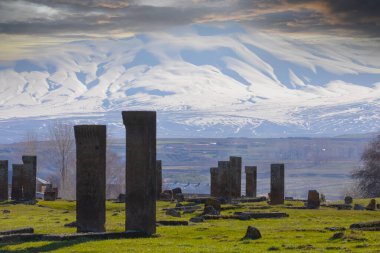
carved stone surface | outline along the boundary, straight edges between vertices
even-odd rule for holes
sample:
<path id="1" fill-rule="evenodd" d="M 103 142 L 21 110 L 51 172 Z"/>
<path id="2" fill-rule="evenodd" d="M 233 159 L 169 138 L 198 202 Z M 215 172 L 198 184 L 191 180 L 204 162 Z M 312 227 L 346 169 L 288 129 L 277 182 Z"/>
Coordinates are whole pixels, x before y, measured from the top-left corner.
<path id="1" fill-rule="evenodd" d="M 105 213 L 106 179 L 106 125 L 78 125 L 74 127 L 76 146 L 77 168 L 76 175 L 76 192 L 77 206 L 76 208 L 77 224 L 77 232 L 105 232 Z"/>
<path id="2" fill-rule="evenodd" d="M 318 191 L 314 190 L 309 190 L 308 193 L 307 208 L 312 209 L 318 209 L 320 206 L 320 196 Z"/>
<path id="3" fill-rule="evenodd" d="M 11 195 L 11 199 L 17 201 L 21 201 L 23 198 L 23 192 L 22 188 L 23 182 L 23 170 L 24 165 L 22 164 L 12 164 L 12 184 Z"/>
<path id="4" fill-rule="evenodd" d="M 23 170 L 23 176 L 22 174 L 23 180 L 22 186 L 23 188 L 23 200 L 30 201 L 35 200 L 36 198 L 36 181 L 37 161 L 37 157 L 35 156 L 22 156 L 22 160 L 24 165 Z"/>
<path id="5" fill-rule="evenodd" d="M 156 198 L 159 199 L 162 191 L 162 162 L 161 160 L 157 160 L 156 163 L 156 194 Z"/>
<path id="6" fill-rule="evenodd" d="M 284 204 L 284 188 L 285 184 L 284 177 L 284 164 L 271 164 L 271 190 L 270 194 L 271 198 L 270 199 L 270 203 L 273 205 L 280 204 Z"/>
<path id="7" fill-rule="evenodd" d="M 156 112 L 152 111 L 122 111 L 123 122 L 126 128 L 126 231 L 134 230 L 141 231 L 150 235 L 156 233 Z"/>
<path id="8" fill-rule="evenodd" d="M 210 169 L 210 195 L 213 197 L 218 197 L 219 195 L 219 190 L 220 188 L 218 178 L 218 169 L 217 167 L 213 167 L 211 168 Z"/>
<path id="9" fill-rule="evenodd" d="M 246 179 L 246 197 L 256 197 L 257 193 L 257 167 L 255 166 L 247 166 L 245 167 Z"/>
<path id="10" fill-rule="evenodd" d="M 219 189 L 219 196 L 217 197 L 221 197 L 226 199 L 230 201 L 232 198 L 232 193 L 231 195 L 232 189 L 231 190 L 230 170 L 230 161 L 218 161 L 218 180 L 220 188 Z"/>
<path id="11" fill-rule="evenodd" d="M 8 161 L 6 160 L 0 160 L 0 201 L 4 201 L 8 200 Z"/>
<path id="12" fill-rule="evenodd" d="M 230 156 L 230 170 L 231 190 L 231 197 L 234 198 L 240 198 L 241 196 L 241 180 L 242 162 L 242 158 L 240 157 L 234 156 Z"/>

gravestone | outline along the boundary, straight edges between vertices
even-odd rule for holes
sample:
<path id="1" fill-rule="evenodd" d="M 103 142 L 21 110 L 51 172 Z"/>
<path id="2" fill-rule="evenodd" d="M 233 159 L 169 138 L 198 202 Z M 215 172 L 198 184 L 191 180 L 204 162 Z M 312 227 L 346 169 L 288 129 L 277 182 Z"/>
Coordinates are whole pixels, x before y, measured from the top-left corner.
<path id="1" fill-rule="evenodd" d="M 230 172 L 230 161 L 218 161 L 218 176 L 219 188 L 219 197 L 223 198 L 230 202 L 232 198 L 232 194 Z"/>
<path id="2" fill-rule="evenodd" d="M 284 204 L 284 164 L 271 164 L 271 187 L 270 198 L 271 196 L 270 203 L 271 205 L 282 204 Z"/>
<path id="3" fill-rule="evenodd" d="M 242 158 L 240 157 L 234 156 L 230 156 L 230 170 L 231 190 L 231 197 L 234 198 L 240 198 L 241 196 L 241 180 L 242 162 Z"/>
<path id="4" fill-rule="evenodd" d="M 218 169 L 217 167 L 214 167 L 210 168 L 210 195 L 213 197 L 219 197 L 219 190 L 220 188 L 218 178 Z"/>
<path id="5" fill-rule="evenodd" d="M 11 195 L 11 199 L 17 201 L 21 201 L 23 198 L 23 166 L 25 165 L 21 164 L 12 164 L 12 182 Z"/>
<path id="6" fill-rule="evenodd" d="M 157 181 L 156 186 L 156 198 L 159 199 L 162 191 L 162 162 L 161 160 L 157 160 L 156 163 L 156 177 Z"/>
<path id="7" fill-rule="evenodd" d="M 309 190 L 308 193 L 307 208 L 312 209 L 318 209 L 320 206 L 320 199 L 319 192 L 315 190 Z"/>
<path id="8" fill-rule="evenodd" d="M 255 166 L 247 166 L 245 167 L 246 179 L 246 197 L 256 197 L 257 193 L 257 167 Z"/>
<path id="9" fill-rule="evenodd" d="M 77 226 L 77 232 L 105 232 L 105 213 L 106 179 L 106 125 L 76 125 L 74 129 L 76 145 L 77 168 L 76 175 L 76 194 L 77 204 L 76 208 Z"/>
<path id="10" fill-rule="evenodd" d="M 346 196 L 344 199 L 345 204 L 348 205 L 352 204 L 353 202 L 353 198 L 350 196 Z"/>
<path id="11" fill-rule="evenodd" d="M 36 179 L 37 161 L 37 157 L 35 156 L 22 156 L 23 165 L 23 173 L 22 177 L 23 177 L 22 183 L 23 191 L 23 200 L 28 201 L 32 201 L 36 199 Z"/>
<path id="12" fill-rule="evenodd" d="M 123 122 L 126 128 L 126 231 L 134 230 L 141 231 L 149 235 L 156 233 L 156 112 L 152 111 L 122 111 Z"/>
<path id="13" fill-rule="evenodd" d="M 8 161 L 6 160 L 0 160 L 0 202 L 8 200 Z"/>

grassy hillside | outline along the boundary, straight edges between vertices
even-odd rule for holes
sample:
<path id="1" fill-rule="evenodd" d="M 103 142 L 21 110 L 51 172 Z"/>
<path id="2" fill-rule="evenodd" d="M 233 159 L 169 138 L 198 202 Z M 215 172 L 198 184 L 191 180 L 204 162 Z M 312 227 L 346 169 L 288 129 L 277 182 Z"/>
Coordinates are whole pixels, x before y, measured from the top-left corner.
<path id="1" fill-rule="evenodd" d="M 256 211 L 260 212 L 283 211 L 289 214 L 289 218 L 273 219 L 252 219 L 248 221 L 232 220 L 209 220 L 202 223 L 192 223 L 188 226 L 161 226 L 157 228 L 158 237 L 138 239 L 100 240 L 96 241 L 80 240 L 65 242 L 54 242 L 48 241 L 4 244 L 0 244 L 0 252 L 157 252 L 264 252 L 269 251 L 292 252 L 379 252 L 380 246 L 380 232 L 374 232 L 354 231 L 349 229 L 349 225 L 356 222 L 380 220 L 380 211 L 369 211 L 339 210 L 323 207 L 318 210 L 302 210 L 288 209 L 289 206 L 301 206 L 302 202 L 288 201 L 282 206 L 269 207 L 264 210 L 254 208 L 261 206 L 266 206 L 266 203 L 247 203 L 234 210 L 222 211 L 222 214 L 231 214 L 236 211 Z M 74 233 L 76 228 L 67 228 L 63 225 L 75 220 L 75 202 L 60 201 L 52 202 L 41 201 L 35 206 L 0 204 L 0 229 L 4 230 L 30 226 L 35 227 L 35 233 Z M 107 202 L 107 231 L 124 231 L 124 205 Z M 193 214 L 185 214 L 180 218 L 167 217 L 163 208 L 174 207 L 175 203 L 158 202 L 157 211 L 157 220 L 188 220 L 201 212 L 199 211 Z M 261 232 L 262 238 L 254 241 L 248 240 L 241 240 L 249 225 L 257 227 Z M 337 227 L 342 226 L 346 228 L 345 235 L 342 239 L 330 239 L 334 233 L 325 229 L 327 227 Z M 368 200 L 355 200 L 354 203 L 368 204 Z M 2 212 L 9 209 L 10 213 Z"/>

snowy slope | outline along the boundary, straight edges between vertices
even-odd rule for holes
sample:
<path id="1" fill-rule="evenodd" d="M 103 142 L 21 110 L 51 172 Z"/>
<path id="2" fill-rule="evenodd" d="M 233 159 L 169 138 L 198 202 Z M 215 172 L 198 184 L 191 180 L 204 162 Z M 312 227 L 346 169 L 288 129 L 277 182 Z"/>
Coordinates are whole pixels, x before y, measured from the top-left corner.
<path id="1" fill-rule="evenodd" d="M 33 59 L 25 59 L 0 67 L 0 129 L 10 139 L 16 139 L 17 132 L 28 128 L 43 127 L 46 119 L 63 118 L 79 123 L 84 122 L 106 123 L 115 126 L 112 131 L 122 134 L 120 110 L 157 110 L 159 118 L 158 127 L 159 136 L 186 137 L 221 136 L 267 137 L 290 136 L 323 136 L 378 131 L 380 120 L 380 46 L 365 44 L 361 41 L 349 42 L 343 39 L 321 38 L 314 37 L 290 40 L 284 37 L 236 29 L 220 29 L 197 25 L 184 30 L 167 33 L 137 35 L 127 39 L 87 41 L 68 43 L 63 46 L 51 46 L 39 51 Z"/>

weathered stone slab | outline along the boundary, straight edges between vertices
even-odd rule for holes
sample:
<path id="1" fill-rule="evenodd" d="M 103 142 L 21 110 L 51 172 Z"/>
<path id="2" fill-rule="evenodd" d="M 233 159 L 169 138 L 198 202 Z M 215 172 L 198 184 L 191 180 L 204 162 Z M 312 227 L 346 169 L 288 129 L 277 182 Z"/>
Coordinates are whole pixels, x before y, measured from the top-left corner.
<path id="1" fill-rule="evenodd" d="M 156 232 L 156 159 L 156 112 L 152 111 L 122 111 L 123 122 L 126 128 L 126 230 L 141 231 L 150 235 Z"/>
<path id="2" fill-rule="evenodd" d="M 269 218 L 282 218 L 289 217 L 289 215 L 285 213 L 279 212 L 263 213 L 259 213 L 241 212 L 237 212 L 233 215 L 203 215 L 204 219 L 237 219 L 241 220 L 241 217 L 244 216 L 249 216 L 249 217 L 254 219 Z"/>
<path id="3" fill-rule="evenodd" d="M 162 191 L 162 162 L 161 160 L 157 160 L 156 163 L 156 194 L 158 200 Z"/>
<path id="4" fill-rule="evenodd" d="M 242 158 L 240 157 L 234 156 L 230 156 L 229 161 L 230 159 L 230 171 L 231 191 L 231 197 L 234 198 L 240 198 L 241 196 L 241 180 L 242 162 Z"/>
<path id="5" fill-rule="evenodd" d="M 37 157 L 35 156 L 22 156 L 22 160 L 24 165 L 23 168 L 23 176 L 22 174 L 23 180 L 23 200 L 28 201 L 34 201 L 36 198 L 36 181 L 37 161 Z"/>
<path id="6" fill-rule="evenodd" d="M 21 201 L 23 198 L 23 169 L 24 164 L 12 164 L 12 184 L 11 195 L 11 199 L 17 201 Z"/>
<path id="7" fill-rule="evenodd" d="M 53 191 L 45 191 L 44 194 L 44 200 L 47 201 L 55 201 L 56 199 L 56 193 Z"/>
<path id="8" fill-rule="evenodd" d="M 210 195 L 213 197 L 218 197 L 219 195 L 219 190 L 220 188 L 218 178 L 218 169 L 217 167 L 213 167 L 211 168 L 210 169 Z"/>
<path id="9" fill-rule="evenodd" d="M 157 225 L 164 226 L 186 226 L 188 225 L 188 221 L 170 220 L 159 220 L 161 221 L 157 221 Z"/>
<path id="10" fill-rule="evenodd" d="M 320 199 L 319 192 L 315 190 L 310 190 L 308 191 L 308 195 L 307 208 L 310 209 L 318 209 L 320 206 Z"/>
<path id="11" fill-rule="evenodd" d="M 129 231 L 125 232 L 109 232 L 87 233 L 65 234 L 29 234 L 31 233 L 6 235 L 0 236 L 0 243 L 5 243 L 21 241 L 23 242 L 32 241 L 61 241 L 80 240 L 84 239 L 97 240 L 122 239 L 126 239 L 145 238 L 151 236 L 139 231 Z"/>
<path id="12" fill-rule="evenodd" d="M 285 184 L 284 177 L 284 164 L 271 164 L 271 186 L 270 199 L 270 203 L 271 205 L 284 204 L 284 188 Z"/>
<path id="13" fill-rule="evenodd" d="M 373 221 L 371 222 L 363 222 L 355 223 L 350 225 L 350 229 L 362 230 L 369 231 L 380 231 L 380 221 Z"/>
<path id="14" fill-rule="evenodd" d="M 8 160 L 0 160 L 0 201 L 4 201 L 8 200 Z"/>
<path id="15" fill-rule="evenodd" d="M 224 198 L 228 200 L 230 202 L 232 198 L 232 192 L 230 176 L 230 172 L 231 168 L 230 165 L 230 161 L 218 161 L 218 172 L 219 192 L 219 196 L 216 197 L 219 197 Z"/>
<path id="16" fill-rule="evenodd" d="M 255 166 L 245 166 L 246 180 L 246 197 L 256 197 L 257 193 L 257 167 Z"/>
<path id="17" fill-rule="evenodd" d="M 286 213 L 282 212 L 235 212 L 235 215 L 245 215 L 255 219 L 262 218 L 281 218 L 288 217 L 290 216 Z"/>
<path id="18" fill-rule="evenodd" d="M 77 204 L 76 208 L 77 230 L 79 232 L 101 232 L 105 231 L 105 219 L 106 173 L 106 125 L 78 125 L 74 127 L 76 146 L 77 168 L 76 175 L 76 194 Z"/>
<path id="19" fill-rule="evenodd" d="M 34 228 L 30 227 L 25 227 L 27 228 L 21 228 L 12 230 L 0 231 L 0 235 L 6 235 L 17 234 L 34 233 Z"/>
<path id="20" fill-rule="evenodd" d="M 249 203 L 260 202 L 267 201 L 267 198 L 264 196 L 260 197 L 252 198 L 247 198 L 237 199 L 236 201 L 243 203 Z"/>

